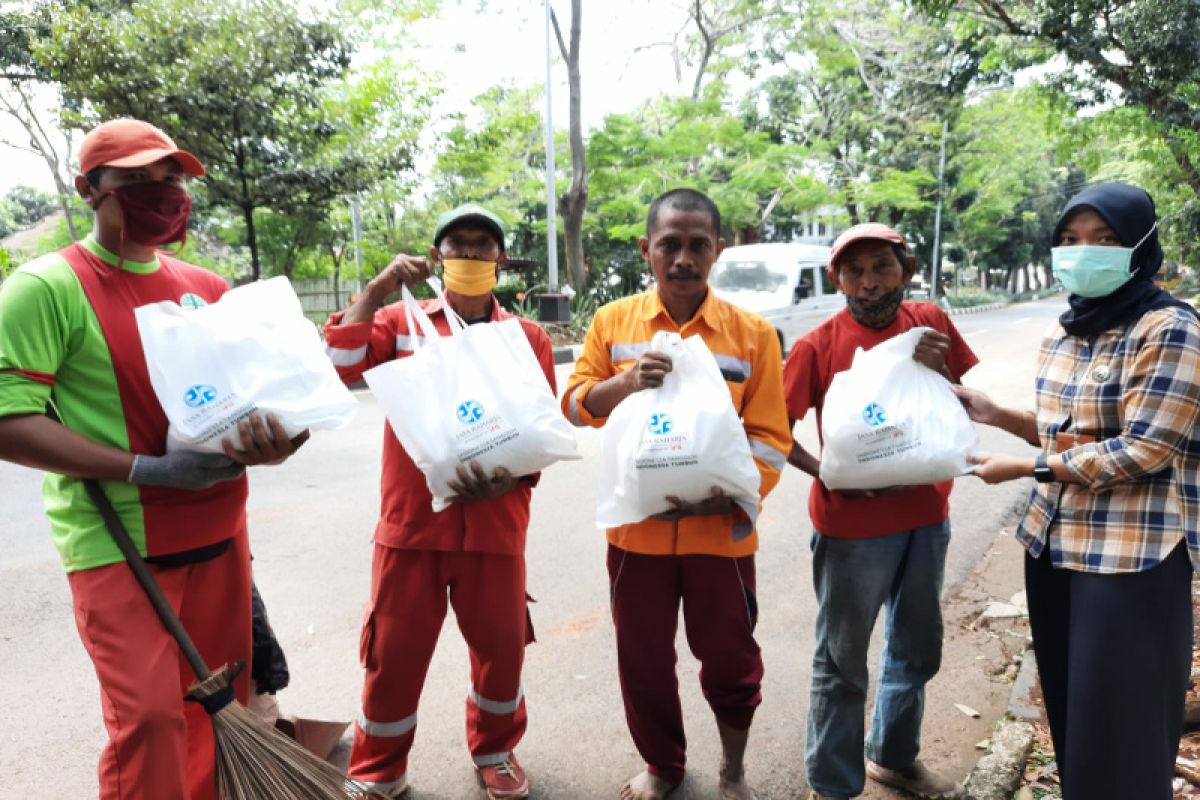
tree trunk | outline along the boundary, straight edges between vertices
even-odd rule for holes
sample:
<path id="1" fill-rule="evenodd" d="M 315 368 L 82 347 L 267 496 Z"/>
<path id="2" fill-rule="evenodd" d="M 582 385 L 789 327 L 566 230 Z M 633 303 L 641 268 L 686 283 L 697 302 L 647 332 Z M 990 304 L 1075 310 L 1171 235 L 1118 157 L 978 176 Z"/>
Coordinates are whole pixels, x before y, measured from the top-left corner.
<path id="1" fill-rule="evenodd" d="M 569 47 L 563 40 L 556 16 L 552 18 L 560 49 L 568 67 L 570 106 L 569 138 L 572 166 L 572 179 L 569 189 L 559 198 L 564 224 L 564 239 L 567 270 L 570 282 L 576 291 L 581 292 L 586 288 L 586 272 L 582 230 L 589 190 L 589 178 L 582 132 L 581 101 L 580 45 L 582 0 L 571 0 L 572 13 Z"/>
<path id="2" fill-rule="evenodd" d="M 258 281 L 261 277 L 261 272 L 254 219 L 254 207 L 251 205 L 241 205 L 247 230 L 247 245 L 251 253 L 252 267 L 252 281 Z"/>

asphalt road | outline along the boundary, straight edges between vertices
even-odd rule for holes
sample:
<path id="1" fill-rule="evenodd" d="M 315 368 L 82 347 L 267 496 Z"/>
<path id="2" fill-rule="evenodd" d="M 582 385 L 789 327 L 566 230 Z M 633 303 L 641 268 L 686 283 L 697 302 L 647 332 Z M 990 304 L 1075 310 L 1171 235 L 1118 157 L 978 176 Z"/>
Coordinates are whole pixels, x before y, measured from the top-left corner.
<path id="1" fill-rule="evenodd" d="M 250 522 L 257 580 L 292 666 L 293 685 L 280 696 L 285 713 L 317 718 L 350 720 L 357 711 L 361 680 L 356 651 L 362 610 L 368 587 L 372 529 L 377 515 L 382 413 L 365 392 L 359 414 L 348 430 L 319 434 L 283 467 L 253 469 Z M 583 459 L 550 468 L 535 491 L 528 548 L 529 584 L 538 643 L 529 649 L 524 679 L 531 727 L 518 753 L 534 781 L 534 798 L 612 798 L 622 781 L 642 767 L 625 728 L 617 682 L 604 564 L 605 537 L 593 527 L 599 434 L 583 429 L 578 437 Z M 40 511 L 37 473 L 0 462 L 0 776 L 0 797 L 95 797 L 95 759 L 104 740 L 96 682 L 74 627 L 67 586 Z M 815 610 L 810 583 L 807 502 L 810 479 L 790 468 L 760 517 L 762 549 L 759 556 L 760 640 L 766 665 L 764 703 L 756 719 L 747 762 L 760 799 L 802 796 L 802 748 Z M 469 667 L 461 638 L 449 620 L 427 679 L 410 773 L 415 799 L 479 797 L 466 753 L 462 719 Z M 1064 303 L 1050 300 L 954 318 L 982 362 L 964 381 L 1007 403 L 1030 408 L 1036 343 Z M 973 478 L 961 478 L 952 497 L 953 539 L 948 560 L 947 590 L 967 576 L 992 545 L 1001 517 L 1021 500 L 1021 487 L 988 487 Z M 718 747 L 715 729 L 696 682 L 697 666 L 681 636 L 679 673 L 690 746 L 690 777 L 678 797 L 714 798 Z M 981 430 L 982 447 L 1023 453 L 1026 446 L 995 431 Z M 802 441 L 816 447 L 812 418 L 798 426 Z M 568 365 L 559 368 L 560 385 L 569 373 Z"/>

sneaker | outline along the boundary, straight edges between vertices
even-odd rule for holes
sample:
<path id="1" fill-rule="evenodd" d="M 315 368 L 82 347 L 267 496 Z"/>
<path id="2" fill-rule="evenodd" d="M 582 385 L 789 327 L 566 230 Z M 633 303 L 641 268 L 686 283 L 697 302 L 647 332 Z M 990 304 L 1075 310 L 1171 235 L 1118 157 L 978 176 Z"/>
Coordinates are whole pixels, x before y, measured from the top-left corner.
<path id="1" fill-rule="evenodd" d="M 515 755 L 511 754 L 500 764 L 485 766 L 476 768 L 480 782 L 486 790 L 489 800 L 518 800 L 529 796 L 529 782 L 523 769 L 516 760 Z"/>
<path id="2" fill-rule="evenodd" d="M 887 768 L 867 759 L 866 764 L 866 775 L 879 783 L 906 791 L 923 800 L 961 800 L 966 796 L 963 786 L 930 770 L 919 761 L 914 761 L 913 766 L 905 770 L 895 770 Z"/>

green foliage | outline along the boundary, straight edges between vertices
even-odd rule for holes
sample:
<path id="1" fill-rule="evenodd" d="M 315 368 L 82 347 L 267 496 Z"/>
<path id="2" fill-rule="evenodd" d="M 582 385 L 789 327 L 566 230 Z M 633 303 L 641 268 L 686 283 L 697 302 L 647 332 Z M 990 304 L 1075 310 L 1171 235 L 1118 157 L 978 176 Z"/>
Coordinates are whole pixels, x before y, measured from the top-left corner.
<path id="1" fill-rule="evenodd" d="M 15 186 L 0 201 L 0 238 L 4 238 L 12 233 L 32 226 L 57 209 L 59 205 L 53 195 L 27 186 Z"/>
<path id="2" fill-rule="evenodd" d="M 254 276 L 260 272 L 255 210 L 266 209 L 291 217 L 297 225 L 320 220 L 340 197 L 373 186 L 379 175 L 392 173 L 411 163 L 411 144 L 381 137 L 368 143 L 347 134 L 372 116 L 349 88 L 340 98 L 333 88 L 348 73 L 351 45 L 338 25 L 309 18 L 281 0 L 236 0 L 213 4 L 200 0 L 144 0 L 125 9 L 98 16 L 88 8 L 73 6 L 56 15 L 50 35 L 34 43 L 35 56 L 71 98 L 88 101 L 98 119 L 126 114 L 151 121 L 166 129 L 179 144 L 199 156 L 209 170 L 204 182 L 209 205 L 236 208 L 244 218 Z M 393 141 L 395 148 L 379 147 L 381 141 Z"/>
<path id="3" fill-rule="evenodd" d="M 1006 304 L 1012 301 L 1012 297 L 1006 294 L 998 292 L 992 292 L 974 289 L 956 291 L 947 291 L 943 298 L 951 308 L 968 308 L 999 303 Z"/>

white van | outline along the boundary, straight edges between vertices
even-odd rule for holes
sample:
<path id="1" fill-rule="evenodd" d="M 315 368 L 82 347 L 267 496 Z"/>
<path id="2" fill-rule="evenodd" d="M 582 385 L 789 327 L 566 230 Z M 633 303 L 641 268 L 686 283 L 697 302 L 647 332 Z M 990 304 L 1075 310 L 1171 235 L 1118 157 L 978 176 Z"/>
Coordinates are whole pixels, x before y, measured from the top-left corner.
<path id="1" fill-rule="evenodd" d="M 766 243 L 726 247 L 709 274 L 709 284 L 720 297 L 742 308 L 759 314 L 768 320 L 776 330 L 783 352 L 787 352 L 798 337 L 815 327 L 845 306 L 845 297 L 834 289 L 827 272 L 831 249 L 820 245 L 787 243 Z"/>

